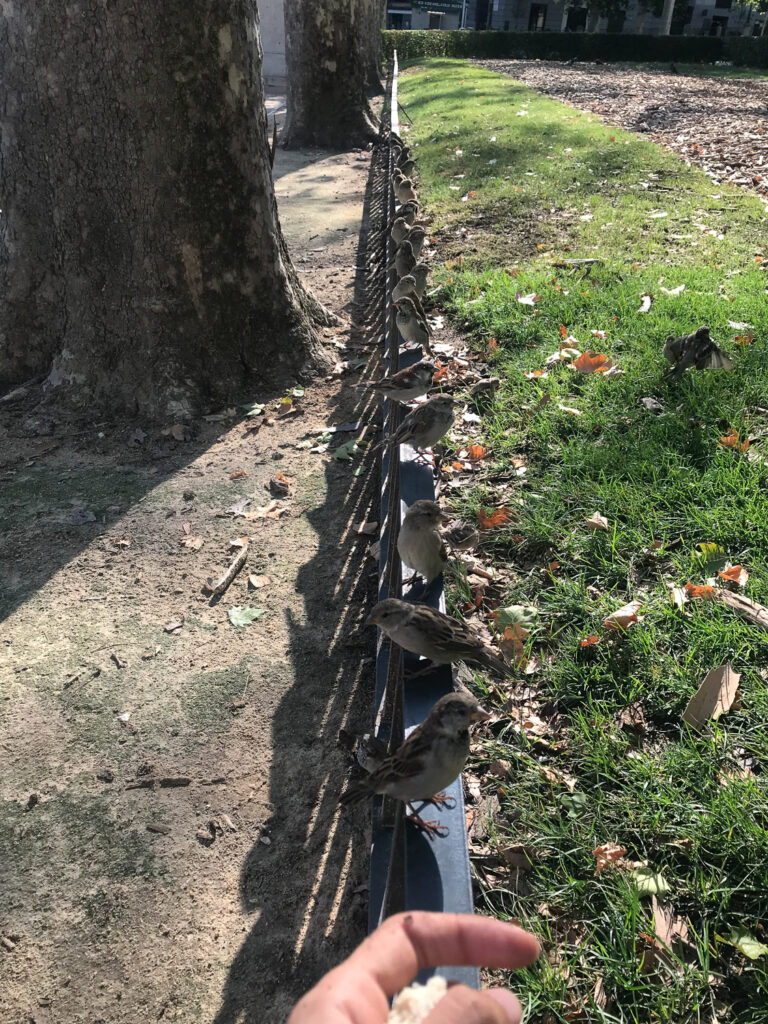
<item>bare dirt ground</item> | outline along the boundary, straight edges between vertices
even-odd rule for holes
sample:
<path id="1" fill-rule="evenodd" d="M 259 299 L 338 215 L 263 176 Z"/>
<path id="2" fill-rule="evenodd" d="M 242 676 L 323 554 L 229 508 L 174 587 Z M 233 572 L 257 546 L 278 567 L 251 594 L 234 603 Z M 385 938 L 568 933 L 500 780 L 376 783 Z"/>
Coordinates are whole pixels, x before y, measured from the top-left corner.
<path id="1" fill-rule="evenodd" d="M 195 424 L 185 440 L 133 424 L 71 424 L 40 408 L 38 388 L 0 405 L 0 556 L 4 578 L 0 602 L 0 963 L 0 1018 L 9 1024 L 131 1024 L 161 1020 L 264 1024 L 282 1021 L 298 996 L 361 938 L 365 930 L 368 809 L 336 812 L 348 764 L 336 741 L 340 727 L 359 728 L 370 716 L 374 635 L 361 627 L 375 563 L 365 559 L 370 538 L 356 535 L 354 524 L 376 517 L 373 457 L 333 458 L 333 451 L 363 431 L 341 432 L 321 441 L 328 450 L 311 451 L 325 427 L 375 422 L 378 413 L 354 389 L 357 373 L 320 380 L 293 401 L 300 413 L 277 418 L 280 392 L 233 396 L 233 414 Z M 372 349 L 357 325 L 362 311 L 360 234 L 369 155 L 277 152 L 275 174 L 284 231 L 306 282 L 346 323 L 324 333 L 341 360 L 367 361 Z M 217 603 L 200 592 L 206 577 L 219 577 L 233 556 L 230 540 L 251 536 L 248 565 Z M 263 617 L 240 629 L 227 616 L 235 605 L 263 609 Z M 254 432 L 239 403 L 265 402 L 267 421 Z M 268 481 L 282 471 L 290 491 L 273 505 Z M 248 497 L 241 517 L 226 510 Z"/>
<path id="2" fill-rule="evenodd" d="M 595 64 L 524 60 L 489 60 L 473 62 L 491 70 L 506 73 L 547 95 L 580 109 L 588 110 L 629 130 L 640 132 L 665 145 L 691 163 L 701 166 L 716 182 L 724 180 L 752 189 L 768 198 L 768 80 L 686 75 L 652 70 L 639 71 L 624 64 Z"/>

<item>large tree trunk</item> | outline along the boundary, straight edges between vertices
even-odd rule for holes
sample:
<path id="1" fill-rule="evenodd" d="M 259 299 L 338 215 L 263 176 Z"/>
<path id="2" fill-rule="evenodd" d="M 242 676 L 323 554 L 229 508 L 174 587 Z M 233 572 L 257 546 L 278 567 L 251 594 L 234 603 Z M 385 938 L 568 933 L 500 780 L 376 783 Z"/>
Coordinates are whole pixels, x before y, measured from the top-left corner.
<path id="1" fill-rule="evenodd" d="M 366 47 L 367 85 L 369 92 L 379 93 L 383 91 L 381 71 L 384 57 L 383 48 L 382 30 L 384 26 L 384 17 L 385 7 L 384 0 L 365 0 L 368 26 L 365 32 L 364 42 Z"/>
<path id="2" fill-rule="evenodd" d="M 256 0 L 83 0 L 75 5 L 43 0 L 22 0 L 7 6 L 0 41 L 5 93 L 0 114 L 0 173 L 3 219 L 0 237 L 0 381 L 11 383 L 50 370 L 49 383 L 81 402 L 98 402 L 152 416 L 185 416 L 205 404 L 221 402 L 254 377 L 273 379 L 305 374 L 325 361 L 312 322 L 322 309 L 301 287 L 282 240 L 269 167 Z"/>
<path id="3" fill-rule="evenodd" d="M 372 0 L 285 0 L 286 56 L 288 79 L 287 114 L 282 143 L 288 148 L 311 146 L 345 147 L 362 144 L 375 138 L 375 130 L 367 96 L 367 89 L 370 70 L 370 33 Z"/>

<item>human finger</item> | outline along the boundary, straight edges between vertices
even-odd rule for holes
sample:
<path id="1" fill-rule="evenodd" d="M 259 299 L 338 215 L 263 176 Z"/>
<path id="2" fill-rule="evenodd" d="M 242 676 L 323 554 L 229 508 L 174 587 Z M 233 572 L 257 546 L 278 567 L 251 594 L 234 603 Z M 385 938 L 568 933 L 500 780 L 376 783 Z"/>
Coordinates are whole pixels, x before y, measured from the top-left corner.
<path id="1" fill-rule="evenodd" d="M 516 968 L 528 965 L 538 957 L 541 948 L 535 938 L 519 927 L 496 920 L 469 914 L 444 914 L 421 911 L 398 914 L 388 919 L 358 947 L 346 964 L 355 971 L 363 970 L 377 982 L 387 996 L 391 996 L 409 983 L 423 969 L 436 966 L 459 965 Z"/>
<path id="2" fill-rule="evenodd" d="M 430 1012 L 424 1020 L 423 1024 L 519 1024 L 522 1014 L 519 1002 L 511 993 L 503 990 L 483 991 L 475 991 L 462 985 L 454 985 Z"/>

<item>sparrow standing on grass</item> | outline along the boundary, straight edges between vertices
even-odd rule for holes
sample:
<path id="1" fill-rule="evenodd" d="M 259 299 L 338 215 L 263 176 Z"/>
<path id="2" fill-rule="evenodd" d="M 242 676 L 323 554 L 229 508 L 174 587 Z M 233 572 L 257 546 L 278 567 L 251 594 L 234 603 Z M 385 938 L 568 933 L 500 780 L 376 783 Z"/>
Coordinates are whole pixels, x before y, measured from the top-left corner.
<path id="1" fill-rule="evenodd" d="M 395 267 L 398 279 L 408 274 L 417 264 L 411 243 L 406 238 L 398 247 L 393 261 L 389 268 Z"/>
<path id="2" fill-rule="evenodd" d="M 513 670 L 499 657 L 493 654 L 471 630 L 462 622 L 423 604 L 411 604 L 393 597 L 377 603 L 368 617 L 365 624 L 376 624 L 400 647 L 439 664 L 444 664 L 462 661 L 489 669 L 503 676 L 514 674 Z"/>
<path id="3" fill-rule="evenodd" d="M 427 449 L 438 442 L 451 428 L 454 418 L 454 400 L 450 395 L 440 394 L 413 409 L 404 419 L 394 434 L 380 442 L 376 447 L 391 447 L 402 444 L 407 444 L 417 450 Z"/>
<path id="4" fill-rule="evenodd" d="M 440 575 L 447 563 L 447 550 L 437 526 L 446 519 L 437 501 L 423 499 L 415 502 L 408 507 L 398 535 L 397 549 L 403 563 L 424 579 L 427 586 Z"/>
<path id="5" fill-rule="evenodd" d="M 341 804 L 353 803 L 376 794 L 385 795 L 408 804 L 415 802 L 429 802 L 455 780 L 464 768 L 470 749 L 469 727 L 474 722 L 489 720 L 490 715 L 482 709 L 475 698 L 469 693 L 456 692 L 447 694 L 438 700 L 423 723 L 413 730 L 400 747 L 390 756 L 384 759 L 368 777 L 350 785 L 340 799 Z M 438 831 L 416 815 L 413 820 L 431 832 Z"/>
<path id="6" fill-rule="evenodd" d="M 476 545 L 480 539 L 480 535 L 475 523 L 467 520 L 463 520 L 459 519 L 449 524 L 448 528 L 444 531 L 443 536 L 449 547 L 454 551 L 465 551 L 470 549 Z"/>
<path id="7" fill-rule="evenodd" d="M 678 379 L 690 366 L 700 370 L 708 368 L 730 370 L 734 365 L 732 360 L 711 340 L 709 326 L 702 326 L 693 333 L 675 338 L 673 335 L 669 335 L 665 342 L 663 353 L 666 359 L 674 364 L 668 375 L 672 379 Z"/>
<path id="8" fill-rule="evenodd" d="M 396 324 L 401 335 L 407 341 L 421 345 L 426 352 L 431 352 L 430 341 L 429 342 L 431 331 L 426 321 L 420 317 L 413 297 L 405 296 L 395 303 L 397 307 Z"/>
<path id="9" fill-rule="evenodd" d="M 434 375 L 437 371 L 435 365 L 427 360 L 422 360 L 409 367 L 370 383 L 364 389 L 371 390 L 385 398 L 402 403 L 406 403 L 426 394 L 432 385 Z"/>

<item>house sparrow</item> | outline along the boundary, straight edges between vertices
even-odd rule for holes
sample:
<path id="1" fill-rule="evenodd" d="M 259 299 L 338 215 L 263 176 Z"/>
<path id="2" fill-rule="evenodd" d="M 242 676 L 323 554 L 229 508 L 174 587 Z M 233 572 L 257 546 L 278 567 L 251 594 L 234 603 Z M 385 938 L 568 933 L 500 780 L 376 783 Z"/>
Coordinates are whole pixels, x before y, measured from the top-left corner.
<path id="1" fill-rule="evenodd" d="M 675 364 L 668 374 L 669 378 L 678 379 L 685 370 L 693 366 L 699 370 L 709 368 L 731 370 L 735 364 L 711 339 L 709 326 L 701 326 L 696 332 L 675 338 L 672 334 L 668 336 L 665 342 L 663 353 L 666 359 Z"/>
<path id="2" fill-rule="evenodd" d="M 425 324 L 429 328 L 421 301 L 416 291 L 416 279 L 410 274 L 399 279 L 392 291 L 392 298 L 393 304 L 397 305 L 400 299 L 407 297 L 412 300 L 415 309 L 418 316 Z"/>
<path id="3" fill-rule="evenodd" d="M 422 360 L 415 364 L 367 385 L 365 390 L 371 390 L 384 397 L 402 403 L 406 403 L 426 394 L 431 387 L 434 375 L 437 371 L 435 365 L 426 360 Z"/>
<path id="4" fill-rule="evenodd" d="M 483 378 L 473 385 L 470 391 L 470 397 L 476 400 L 483 400 L 492 398 L 500 386 L 500 379 L 494 377 L 490 378 Z"/>
<path id="5" fill-rule="evenodd" d="M 417 262 L 409 271 L 410 275 L 414 277 L 416 292 L 419 298 L 423 298 L 427 287 L 427 277 L 429 270 L 428 265 L 423 262 Z"/>
<path id="6" fill-rule="evenodd" d="M 409 231 L 409 226 L 405 216 L 399 216 L 394 221 L 391 229 L 390 236 L 393 242 L 398 245 L 408 237 Z"/>
<path id="7" fill-rule="evenodd" d="M 440 394 L 418 406 L 404 418 L 397 430 L 376 447 L 385 445 L 390 447 L 402 444 L 408 444 L 415 449 L 422 450 L 430 447 L 439 441 L 450 429 L 453 423 L 455 401 L 450 395 Z"/>
<path id="8" fill-rule="evenodd" d="M 392 189 L 394 197 L 397 199 L 398 191 L 399 187 L 402 182 L 406 180 L 406 176 L 399 171 L 400 170 L 395 170 L 392 177 Z"/>
<path id="9" fill-rule="evenodd" d="M 406 158 L 398 162 L 398 169 L 407 177 L 411 177 L 416 166 L 415 161 L 406 155 Z"/>
<path id="10" fill-rule="evenodd" d="M 429 340 L 431 331 L 426 321 L 420 317 L 413 298 L 406 296 L 395 303 L 397 307 L 396 324 L 401 335 L 406 341 L 421 345 L 426 352 L 431 352 Z"/>
<path id="11" fill-rule="evenodd" d="M 424 228 L 419 225 L 412 226 L 406 236 L 411 245 L 414 256 L 418 262 L 426 236 L 426 232 Z"/>
<path id="12" fill-rule="evenodd" d="M 399 203 L 405 204 L 410 201 L 417 201 L 418 197 L 415 188 L 414 183 L 411 178 L 403 177 L 398 183 L 395 195 Z"/>
<path id="13" fill-rule="evenodd" d="M 409 227 L 412 226 L 419 211 L 418 203 L 414 200 L 404 204 L 398 209 L 397 216 L 405 219 Z"/>
<path id="14" fill-rule="evenodd" d="M 365 624 L 377 624 L 397 646 L 440 664 L 462 661 L 489 669 L 503 676 L 512 674 L 513 670 L 499 657 L 493 654 L 471 630 L 462 622 L 423 604 L 413 604 L 394 598 L 388 598 L 375 605 Z"/>
<path id="15" fill-rule="evenodd" d="M 411 244 L 406 238 L 398 247 L 393 261 L 389 268 L 395 267 L 398 279 L 408 274 L 417 263 Z"/>
<path id="16" fill-rule="evenodd" d="M 427 585 L 440 575 L 447 563 L 447 550 L 437 526 L 446 518 L 438 503 L 431 500 L 417 500 L 408 507 L 398 535 L 397 549 L 403 563 L 415 572 L 423 577 Z"/>
<path id="17" fill-rule="evenodd" d="M 376 794 L 385 795 L 405 803 L 430 800 L 453 782 L 464 768 L 470 747 L 469 728 L 472 722 L 484 721 L 490 718 L 470 693 L 454 692 L 441 697 L 432 708 L 424 722 L 415 729 L 392 755 L 383 759 L 368 776 L 350 785 L 340 799 L 341 804 L 353 803 Z"/>
<path id="18" fill-rule="evenodd" d="M 475 523 L 467 520 L 457 520 L 449 524 L 448 528 L 443 532 L 443 536 L 449 547 L 455 551 L 465 551 L 471 549 L 479 542 L 480 536 L 478 529 Z"/>

